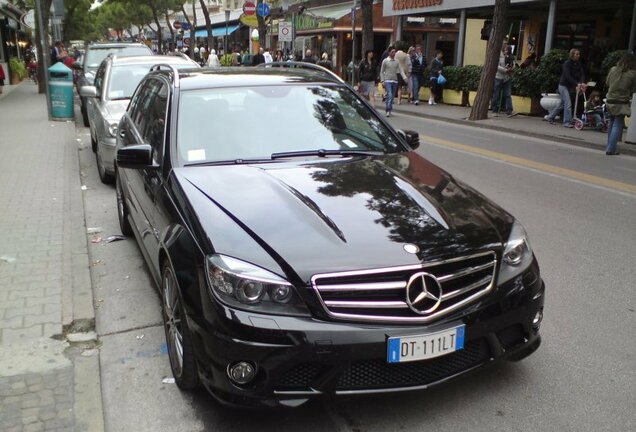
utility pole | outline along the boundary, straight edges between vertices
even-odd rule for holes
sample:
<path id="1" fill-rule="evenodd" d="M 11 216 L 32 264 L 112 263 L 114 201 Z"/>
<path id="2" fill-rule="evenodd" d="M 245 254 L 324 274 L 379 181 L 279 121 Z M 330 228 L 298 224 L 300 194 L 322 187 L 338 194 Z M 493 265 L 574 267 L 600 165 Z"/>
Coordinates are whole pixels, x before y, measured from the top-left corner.
<path id="1" fill-rule="evenodd" d="M 35 0 L 37 24 L 39 30 L 40 42 L 42 50 L 41 57 L 39 63 L 43 69 L 42 70 L 42 75 L 44 82 L 44 87 L 47 104 L 48 119 L 52 121 L 51 110 L 52 110 L 49 89 L 48 73 L 50 50 L 49 52 L 48 37 L 45 33 L 45 29 L 43 23 L 42 15 L 41 0 Z"/>

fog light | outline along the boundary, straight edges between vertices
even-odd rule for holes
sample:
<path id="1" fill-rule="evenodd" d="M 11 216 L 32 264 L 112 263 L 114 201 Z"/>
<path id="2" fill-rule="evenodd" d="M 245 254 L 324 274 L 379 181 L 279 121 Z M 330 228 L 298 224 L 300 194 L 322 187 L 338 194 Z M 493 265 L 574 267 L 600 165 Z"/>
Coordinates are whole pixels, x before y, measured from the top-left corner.
<path id="1" fill-rule="evenodd" d="M 227 372 L 229 377 L 234 383 L 242 385 L 246 384 L 252 380 L 255 376 L 256 372 L 256 368 L 249 362 L 242 361 L 228 366 Z"/>
<path id="2" fill-rule="evenodd" d="M 543 314 L 542 310 L 539 310 L 535 315 L 532 322 L 532 326 L 535 331 L 539 330 L 543 318 Z"/>

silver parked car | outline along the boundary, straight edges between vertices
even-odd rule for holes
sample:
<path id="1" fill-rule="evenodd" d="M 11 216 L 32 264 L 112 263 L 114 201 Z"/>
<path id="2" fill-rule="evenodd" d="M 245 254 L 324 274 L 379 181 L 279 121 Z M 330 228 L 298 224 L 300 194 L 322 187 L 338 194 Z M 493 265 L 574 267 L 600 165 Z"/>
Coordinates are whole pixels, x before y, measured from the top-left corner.
<path id="1" fill-rule="evenodd" d="M 92 148 L 96 152 L 97 166 L 101 182 L 110 183 L 114 178 L 114 166 L 117 126 L 128 105 L 129 101 L 140 82 L 154 65 L 161 64 L 171 65 L 177 69 L 196 68 L 201 67 L 186 56 L 146 56 L 128 57 L 108 56 L 101 64 L 96 73 L 93 86 L 83 86 L 80 90 L 81 97 L 86 97 Z"/>

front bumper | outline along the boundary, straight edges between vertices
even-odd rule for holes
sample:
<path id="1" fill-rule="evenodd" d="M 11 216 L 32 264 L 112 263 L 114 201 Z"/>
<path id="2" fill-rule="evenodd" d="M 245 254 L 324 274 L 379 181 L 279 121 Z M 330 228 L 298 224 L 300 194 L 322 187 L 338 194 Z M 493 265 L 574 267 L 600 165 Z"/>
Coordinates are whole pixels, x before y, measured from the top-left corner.
<path id="1" fill-rule="evenodd" d="M 501 359 L 519 360 L 535 351 L 540 344 L 539 326 L 532 323 L 538 312 L 543 311 L 545 286 L 542 279 L 538 278 L 528 285 L 511 282 L 499 288 L 488 298 L 453 316 L 430 325 L 396 325 L 366 324 L 322 321 L 318 319 L 261 315 L 223 307 L 225 312 L 213 326 L 205 319 L 189 318 L 189 324 L 193 337 L 200 378 L 207 389 L 221 402 L 233 405 L 272 406 L 280 405 L 297 406 L 310 399 L 334 395 L 404 391 L 427 388 L 473 371 Z M 465 324 L 465 342 L 464 349 L 434 359 L 394 364 L 387 363 L 387 338 L 434 333 L 460 324 Z M 231 382 L 227 374 L 228 366 L 240 361 L 248 361 L 257 366 L 256 379 L 242 387 Z"/>
<path id="2" fill-rule="evenodd" d="M 115 170 L 116 146 L 116 137 L 99 137 L 98 142 L 98 150 L 101 161 L 105 171 L 107 174 L 114 175 Z"/>

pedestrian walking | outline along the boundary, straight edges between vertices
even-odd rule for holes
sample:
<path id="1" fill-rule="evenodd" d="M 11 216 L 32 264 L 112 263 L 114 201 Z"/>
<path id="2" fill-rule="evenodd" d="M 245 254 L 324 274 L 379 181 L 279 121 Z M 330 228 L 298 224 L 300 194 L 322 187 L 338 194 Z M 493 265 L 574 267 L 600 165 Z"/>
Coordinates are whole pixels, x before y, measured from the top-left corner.
<path id="1" fill-rule="evenodd" d="M 608 139 L 606 149 L 606 155 L 618 155 L 617 143 L 622 134 L 625 123 L 625 116 L 631 116 L 631 97 L 636 91 L 636 55 L 629 53 L 625 53 L 616 65 L 610 69 L 606 81 L 609 89 L 606 96 L 607 100 L 606 105 L 610 118 L 609 120 Z"/>
<path id="2" fill-rule="evenodd" d="M 311 63 L 316 64 L 316 59 L 313 55 L 311 49 L 307 49 L 305 53 L 305 56 L 300 60 L 303 62 Z"/>
<path id="3" fill-rule="evenodd" d="M 377 78 L 377 64 L 374 58 L 374 54 L 373 50 L 367 50 L 364 57 L 360 62 L 358 68 L 358 78 L 359 76 L 358 90 L 362 96 L 366 97 L 371 102 L 373 102 L 375 97 L 375 89 Z"/>
<path id="4" fill-rule="evenodd" d="M 267 63 L 271 63 L 273 62 L 273 58 L 270 52 L 269 53 L 269 49 L 265 49 L 264 53 L 263 51 L 264 62 Z"/>
<path id="5" fill-rule="evenodd" d="M 220 63 L 219 57 L 217 56 L 216 51 L 215 49 L 211 49 L 208 58 L 207 66 L 214 69 L 220 68 L 221 64 Z"/>
<path id="6" fill-rule="evenodd" d="M 252 57 L 252 66 L 256 66 L 260 64 L 265 63 L 264 51 L 262 47 L 260 49 L 259 47 L 259 52 Z"/>
<path id="7" fill-rule="evenodd" d="M 502 101 L 504 102 L 504 109 L 509 117 L 517 114 L 513 112 L 511 93 L 512 77 L 514 70 L 514 62 L 511 55 L 508 50 L 508 46 L 507 41 L 503 41 L 501 50 L 494 85 L 491 106 L 493 117 L 498 117 Z"/>
<path id="8" fill-rule="evenodd" d="M 405 92 L 409 94 L 408 84 L 410 80 L 410 71 L 411 67 L 410 62 L 410 54 L 401 48 L 396 51 L 395 58 L 400 64 L 401 68 L 405 75 L 405 78 L 398 74 L 397 100 L 397 104 L 400 105 L 401 104 L 401 100 Z M 407 100 L 411 99 L 407 95 Z M 401 46 L 404 43 L 400 43 Z"/>
<path id="9" fill-rule="evenodd" d="M 411 74 L 412 90 L 412 100 L 415 105 L 419 105 L 419 96 L 420 88 L 424 86 L 425 84 L 424 74 L 427 64 L 426 58 L 423 54 L 421 45 L 415 45 L 415 51 L 411 59 L 412 70 Z"/>
<path id="10" fill-rule="evenodd" d="M 395 59 L 396 51 L 393 47 L 389 53 L 388 57 L 382 62 L 380 74 L 381 80 L 386 92 L 386 116 L 389 117 L 392 115 L 393 100 L 398 84 L 398 75 L 402 77 L 402 79 L 406 80 L 406 75 L 399 62 Z"/>
<path id="11" fill-rule="evenodd" d="M 324 51 L 321 57 L 321 60 L 318 61 L 317 64 L 329 70 L 332 70 L 332 63 L 329 59 L 329 57 L 327 53 L 325 52 Z"/>
<path id="12" fill-rule="evenodd" d="M 583 66 L 580 61 L 580 51 L 574 48 L 569 51 L 569 57 L 562 66 L 562 72 L 559 83 L 558 89 L 561 99 L 560 103 L 547 115 L 543 118 L 552 123 L 560 111 L 563 110 L 563 127 L 573 128 L 573 118 L 571 96 L 584 82 L 585 78 Z"/>
<path id="13" fill-rule="evenodd" d="M 429 80 L 431 93 L 428 103 L 430 105 L 436 105 L 437 101 L 441 100 L 442 96 L 442 85 L 438 83 L 438 77 L 442 74 L 443 64 L 443 51 L 437 50 L 434 58 L 431 63 L 430 76 Z"/>

